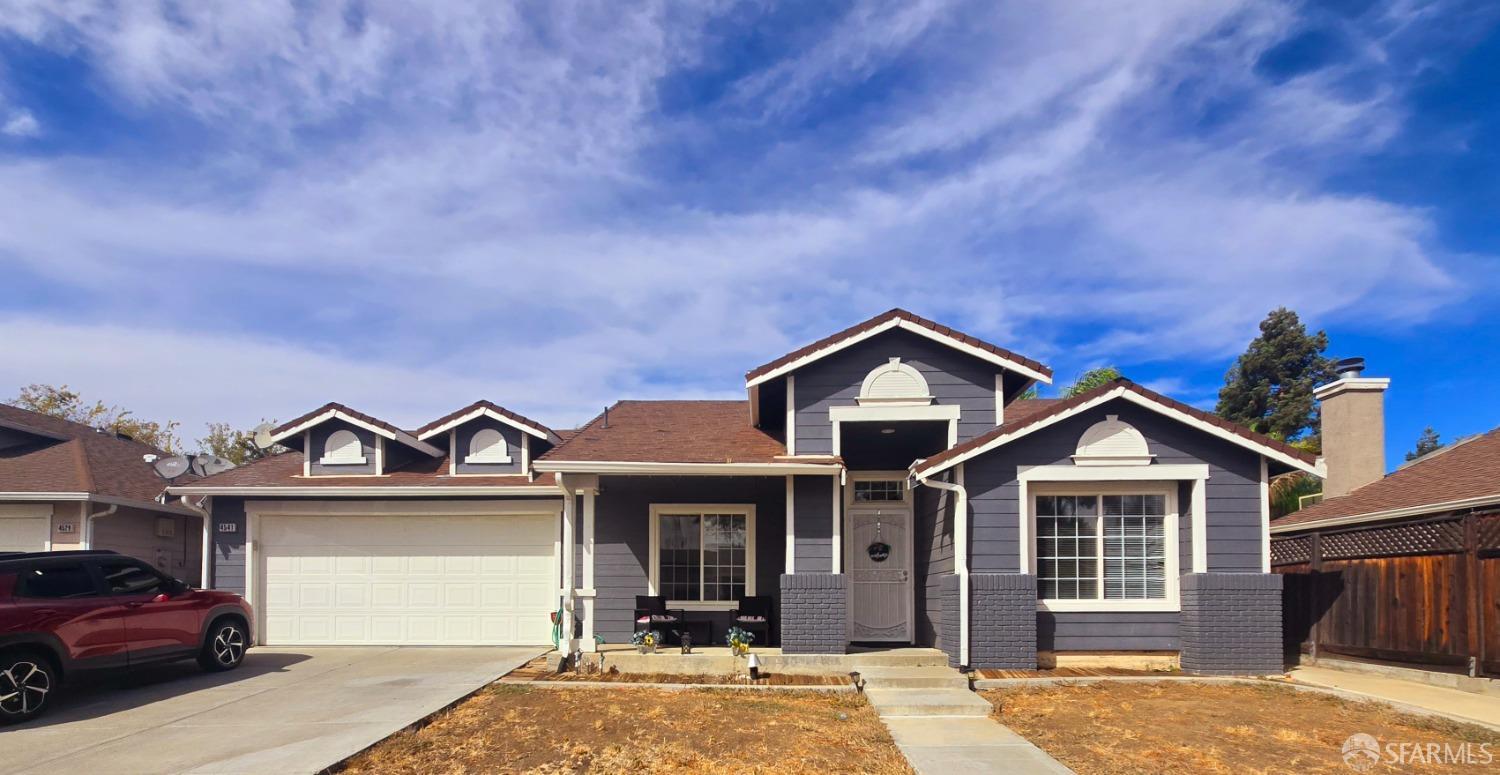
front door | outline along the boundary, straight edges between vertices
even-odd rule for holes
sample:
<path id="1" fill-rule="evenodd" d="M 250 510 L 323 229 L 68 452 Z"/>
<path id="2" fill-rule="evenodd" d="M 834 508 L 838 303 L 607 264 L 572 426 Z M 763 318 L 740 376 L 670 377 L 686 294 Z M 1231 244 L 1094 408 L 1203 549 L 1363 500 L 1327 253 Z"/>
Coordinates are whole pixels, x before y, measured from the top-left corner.
<path id="1" fill-rule="evenodd" d="M 912 557 L 912 512 L 904 503 L 856 504 L 849 509 L 848 567 L 850 587 L 850 641 L 913 642 L 912 613 L 914 597 Z"/>

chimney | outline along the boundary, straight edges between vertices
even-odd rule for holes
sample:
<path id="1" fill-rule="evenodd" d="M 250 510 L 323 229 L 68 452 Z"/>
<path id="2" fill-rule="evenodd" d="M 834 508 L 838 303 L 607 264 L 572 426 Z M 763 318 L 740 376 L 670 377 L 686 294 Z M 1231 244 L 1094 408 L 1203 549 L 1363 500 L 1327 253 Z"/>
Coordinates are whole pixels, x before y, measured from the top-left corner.
<path id="1" fill-rule="evenodd" d="M 1335 363 L 1336 380 L 1313 390 L 1315 398 L 1321 402 L 1321 435 L 1323 456 L 1327 471 L 1324 487 L 1324 498 L 1339 497 L 1383 478 L 1386 472 L 1384 453 L 1384 416 L 1383 395 L 1390 383 L 1389 378 L 1368 378 L 1362 376 L 1365 364 L 1364 358 L 1345 358 Z"/>

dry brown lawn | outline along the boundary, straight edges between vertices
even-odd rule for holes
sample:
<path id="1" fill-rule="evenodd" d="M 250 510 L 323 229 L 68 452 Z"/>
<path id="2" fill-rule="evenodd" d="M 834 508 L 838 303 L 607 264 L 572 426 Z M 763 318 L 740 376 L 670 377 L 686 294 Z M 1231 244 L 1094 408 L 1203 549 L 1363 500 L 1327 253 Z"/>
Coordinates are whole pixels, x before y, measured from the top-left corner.
<path id="1" fill-rule="evenodd" d="M 1349 736 L 1360 731 L 1374 736 L 1383 747 L 1388 743 L 1472 744 L 1476 756 L 1482 743 L 1496 757 L 1492 764 L 1429 764 L 1413 762 L 1399 768 L 1380 762 L 1369 772 L 1471 773 L 1500 771 L 1500 734 L 1480 727 L 1400 713 L 1380 704 L 1355 702 L 1270 684 L 1262 686 L 1168 682 L 1103 682 L 1088 684 L 989 690 L 982 694 L 997 706 L 998 719 L 1079 773 L 1321 773 L 1351 775 L 1356 772 L 1343 761 L 1342 747 Z"/>
<path id="2" fill-rule="evenodd" d="M 877 773 L 912 772 L 877 716 L 861 695 L 843 692 L 556 688 L 534 688 L 523 685 L 496 684 L 443 714 L 422 729 L 393 736 L 347 763 L 346 773 L 573 773 L 592 772 Z"/>

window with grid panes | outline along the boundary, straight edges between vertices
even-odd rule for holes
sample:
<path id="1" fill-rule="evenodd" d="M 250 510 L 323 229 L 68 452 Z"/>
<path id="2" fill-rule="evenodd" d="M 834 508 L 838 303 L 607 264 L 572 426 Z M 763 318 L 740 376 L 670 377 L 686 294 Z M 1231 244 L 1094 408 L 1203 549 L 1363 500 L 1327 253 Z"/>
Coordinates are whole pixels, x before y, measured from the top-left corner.
<path id="1" fill-rule="evenodd" d="M 748 569 L 747 548 L 750 539 L 748 518 L 743 514 L 674 514 L 659 515 L 658 593 L 671 601 L 733 601 L 745 596 Z"/>
<path id="2" fill-rule="evenodd" d="M 1038 495 L 1035 500 L 1038 597 L 1047 600 L 1143 600 L 1164 599 L 1167 593 L 1166 520 L 1166 497 L 1161 494 L 1125 494 L 1117 495 Z"/>

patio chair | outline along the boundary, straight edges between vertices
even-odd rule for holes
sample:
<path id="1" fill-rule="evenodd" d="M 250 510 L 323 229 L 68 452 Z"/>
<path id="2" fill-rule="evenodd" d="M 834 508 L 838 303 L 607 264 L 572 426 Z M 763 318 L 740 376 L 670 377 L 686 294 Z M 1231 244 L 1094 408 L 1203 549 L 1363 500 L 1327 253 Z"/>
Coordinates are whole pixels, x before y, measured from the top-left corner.
<path id="1" fill-rule="evenodd" d="M 685 620 L 685 612 L 680 610 L 670 610 L 666 608 L 666 598 L 662 596 L 653 596 L 637 595 L 633 620 L 635 632 L 654 630 L 670 631 Z"/>
<path id="2" fill-rule="evenodd" d="M 772 598 L 767 596 L 740 597 L 737 608 L 731 614 L 732 623 L 756 636 L 754 643 L 760 646 L 768 646 L 770 619 L 774 605 Z"/>

